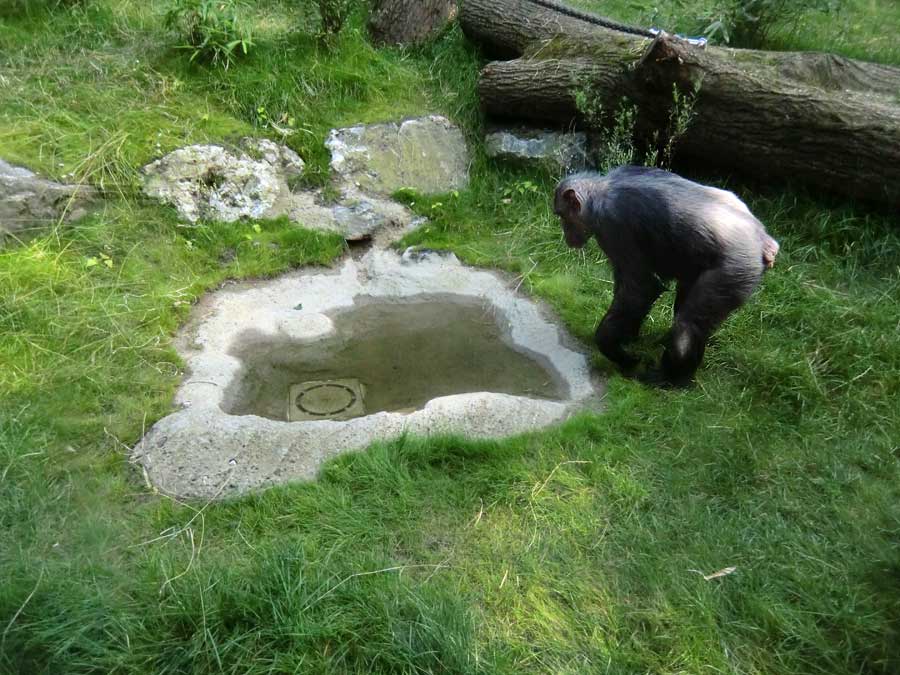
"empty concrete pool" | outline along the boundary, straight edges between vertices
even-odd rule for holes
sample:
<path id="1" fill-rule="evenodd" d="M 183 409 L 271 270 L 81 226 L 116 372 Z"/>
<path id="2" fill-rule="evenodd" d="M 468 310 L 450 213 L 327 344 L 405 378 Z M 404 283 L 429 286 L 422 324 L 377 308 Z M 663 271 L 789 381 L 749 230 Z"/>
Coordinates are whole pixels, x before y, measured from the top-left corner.
<path id="1" fill-rule="evenodd" d="M 535 430 L 562 420 L 575 411 L 597 405 L 603 388 L 591 372 L 585 350 L 561 328 L 546 308 L 517 292 L 517 284 L 496 273 L 465 267 L 451 254 L 409 252 L 405 254 L 374 248 L 360 258 L 347 257 L 338 268 L 301 271 L 270 280 L 230 285 L 202 299 L 176 343 L 186 363 L 186 375 L 176 394 L 177 410 L 156 423 L 133 452 L 151 482 L 162 491 L 185 497 L 224 497 L 283 482 L 314 478 L 321 464 L 334 455 L 405 434 L 461 434 L 475 438 L 496 438 Z"/>
<path id="2" fill-rule="evenodd" d="M 237 415 L 251 414 L 277 420 L 349 419 L 377 412 L 411 412 L 424 406 L 430 400 L 443 396 L 485 391 L 556 400 L 566 398 L 566 388 L 545 357 L 516 348 L 501 327 L 505 321 L 490 304 L 471 297 L 446 295 L 430 297 L 424 296 L 401 302 L 360 297 L 353 308 L 330 314 L 335 331 L 320 339 L 296 340 L 253 332 L 243 335 L 231 353 L 242 361 L 241 370 L 226 395 L 225 412 Z"/>

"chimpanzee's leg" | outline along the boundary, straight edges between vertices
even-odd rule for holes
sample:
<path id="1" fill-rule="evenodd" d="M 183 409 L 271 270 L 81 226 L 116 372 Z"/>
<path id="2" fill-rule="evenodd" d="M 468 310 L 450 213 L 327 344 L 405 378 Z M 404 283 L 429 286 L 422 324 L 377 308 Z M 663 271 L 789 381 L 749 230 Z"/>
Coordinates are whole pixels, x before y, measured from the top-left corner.
<path id="1" fill-rule="evenodd" d="M 625 370 L 638 364 L 638 359 L 624 350 L 622 345 L 637 338 L 643 321 L 664 288 L 655 276 L 640 278 L 617 279 L 612 304 L 598 326 L 595 335 L 596 344 L 604 355 Z"/>
<path id="2" fill-rule="evenodd" d="M 673 315 L 677 316 L 681 307 L 682 307 L 696 279 L 694 278 L 689 278 L 691 279 L 678 281 L 676 288 L 676 295 L 673 310 Z"/>
<path id="3" fill-rule="evenodd" d="M 759 283 L 763 270 L 742 270 L 726 265 L 703 272 L 676 303 L 677 307 L 670 340 L 662 359 L 662 370 L 668 381 L 677 384 L 685 384 L 689 382 L 702 361 L 708 338 L 728 316 L 745 302 Z"/>
<path id="4" fill-rule="evenodd" d="M 695 277 L 690 277 L 692 278 L 679 280 L 676 285 L 676 295 L 673 308 L 673 323 L 675 318 L 678 314 L 680 308 L 684 303 L 688 294 L 696 279 Z M 673 329 L 671 328 L 659 339 L 658 344 L 667 345 L 671 343 L 673 333 Z M 653 377 L 647 377 L 651 381 L 655 381 Z"/>

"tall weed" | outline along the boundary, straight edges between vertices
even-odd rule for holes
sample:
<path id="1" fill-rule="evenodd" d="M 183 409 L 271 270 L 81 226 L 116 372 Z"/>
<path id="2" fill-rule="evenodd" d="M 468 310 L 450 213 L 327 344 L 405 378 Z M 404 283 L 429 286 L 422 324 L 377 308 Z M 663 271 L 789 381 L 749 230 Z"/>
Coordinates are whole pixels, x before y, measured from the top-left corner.
<path id="1" fill-rule="evenodd" d="M 251 31 L 241 20 L 239 14 L 240 5 L 234 0 L 175 0 L 167 11 L 164 19 L 166 27 L 178 29 L 185 43 L 182 47 L 191 53 L 190 61 L 201 60 L 227 69 L 238 55 L 246 55 L 253 45 Z"/>
<path id="2" fill-rule="evenodd" d="M 594 154 L 598 168 L 605 172 L 617 166 L 628 164 L 639 164 L 671 168 L 676 145 L 688 130 L 693 119 L 697 89 L 692 93 L 683 93 L 673 86 L 672 103 L 665 128 L 653 130 L 649 135 L 649 142 L 637 137 L 639 109 L 624 99 L 613 113 L 605 109 L 598 94 L 589 88 L 577 91 L 575 95 L 577 109 L 588 127 L 595 132 Z"/>

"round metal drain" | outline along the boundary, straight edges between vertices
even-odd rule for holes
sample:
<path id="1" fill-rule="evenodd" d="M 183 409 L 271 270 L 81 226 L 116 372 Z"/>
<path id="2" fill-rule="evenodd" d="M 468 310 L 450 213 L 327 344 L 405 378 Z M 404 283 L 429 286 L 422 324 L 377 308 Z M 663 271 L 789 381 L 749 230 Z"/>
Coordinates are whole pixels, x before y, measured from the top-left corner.
<path id="1" fill-rule="evenodd" d="M 309 388 L 299 393 L 295 400 L 296 407 L 308 415 L 327 417 L 338 415 L 350 409 L 357 402 L 357 394 L 352 388 L 346 385 L 334 382 L 326 382 Z"/>
<path id="2" fill-rule="evenodd" d="M 288 398 L 288 413 L 287 417 L 289 421 L 344 420 L 365 415 L 365 408 L 364 404 L 365 388 L 358 380 L 351 378 L 344 379 L 309 381 L 291 386 Z"/>

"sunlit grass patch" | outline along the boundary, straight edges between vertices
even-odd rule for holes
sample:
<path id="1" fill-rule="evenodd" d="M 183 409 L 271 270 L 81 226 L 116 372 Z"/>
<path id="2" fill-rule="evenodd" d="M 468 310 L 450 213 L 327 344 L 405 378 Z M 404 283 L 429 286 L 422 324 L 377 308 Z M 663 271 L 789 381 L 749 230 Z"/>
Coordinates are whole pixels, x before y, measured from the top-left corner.
<path id="1" fill-rule="evenodd" d="M 557 176 L 506 169 L 484 158 L 475 86 L 480 58 L 455 27 L 435 43 L 416 50 L 375 50 L 365 41 L 361 13 L 326 51 L 305 28 L 302 5 L 274 0 L 253 6 L 255 49 L 227 70 L 190 65 L 160 24 L 163 1 L 97 0 L 91 12 L 4 14 L 0 28 L 0 156 L 57 177 L 104 185 L 111 197 L 101 212 L 71 225 L 39 227 L 31 240 L 0 250 L 0 671 L 14 673 L 354 672 L 555 673 L 895 673 L 900 667 L 898 578 L 900 391 L 900 247 L 896 216 L 793 192 L 730 183 L 783 245 L 777 263 L 752 300 L 721 327 L 693 389 L 661 392 L 624 379 L 599 355 L 592 360 L 609 384 L 602 413 L 582 413 L 554 429 L 503 441 L 404 437 L 332 460 L 314 483 L 287 485 L 225 503 L 182 503 L 156 493 L 127 457 L 148 426 L 169 411 L 182 366 L 171 340 L 201 294 L 231 279 L 274 275 L 298 266 L 329 264 L 344 250 L 338 237 L 307 232 L 284 221 L 183 224 L 172 211 L 133 198 L 140 165 L 180 145 L 258 134 L 287 142 L 311 164 L 310 184 L 325 183 L 328 160 L 321 143 L 331 126 L 439 111 L 461 123 L 474 152 L 470 189 L 432 197 L 399 195 L 431 221 L 403 243 L 451 249 L 467 263 L 504 270 L 511 286 L 547 302 L 586 348 L 612 293 L 610 269 L 596 247 L 567 250 L 548 202 Z M 824 25 L 787 41 L 890 61 L 882 39 L 892 8 L 880 2 L 847 5 L 854 28 L 839 41 Z M 672 316 L 670 293 L 648 318 L 641 352 L 654 357 Z M 651 8 L 611 2 L 600 13 L 641 24 Z M 677 27 L 690 28 L 691 14 L 674 3 L 657 3 Z"/>
<path id="2" fill-rule="evenodd" d="M 170 345 L 171 333 L 201 292 L 225 277 L 250 277 L 270 274 L 298 264 L 326 263 L 343 249 L 338 237 L 302 231 L 285 221 L 256 224 L 209 224 L 188 228 L 179 227 L 167 210 L 122 204 L 109 206 L 103 213 L 0 254 L 0 327 L 8 338 L 3 341 L 4 367 L 0 372 L 0 385 L 11 402 L 26 392 L 39 397 L 33 404 L 43 410 L 50 425 L 77 434 L 82 425 L 95 426 L 99 416 L 128 417 L 129 410 L 156 417 L 166 408 L 179 365 Z"/>

